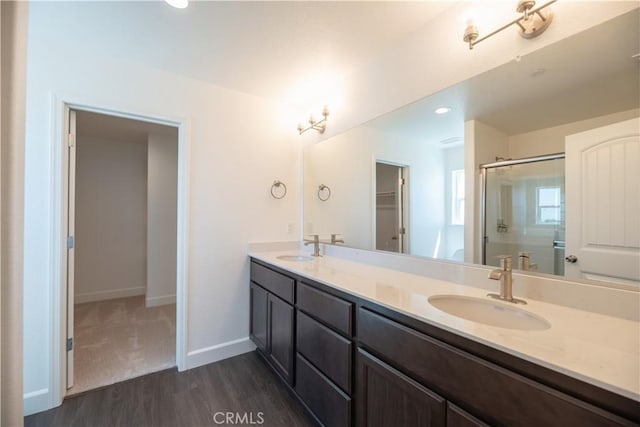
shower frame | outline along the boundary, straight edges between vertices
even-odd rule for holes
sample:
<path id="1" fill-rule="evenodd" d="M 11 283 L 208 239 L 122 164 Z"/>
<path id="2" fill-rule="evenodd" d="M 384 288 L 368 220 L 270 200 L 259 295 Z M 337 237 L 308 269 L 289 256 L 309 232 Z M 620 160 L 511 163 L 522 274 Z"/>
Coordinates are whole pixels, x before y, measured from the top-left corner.
<path id="1" fill-rule="evenodd" d="M 503 167 L 533 163 L 561 159 L 565 159 L 565 153 L 556 153 L 513 160 L 504 160 L 479 165 L 481 182 L 481 227 L 482 257 L 481 261 L 483 265 L 487 265 L 486 260 L 487 231 L 486 216 L 487 177 L 487 170 Z"/>

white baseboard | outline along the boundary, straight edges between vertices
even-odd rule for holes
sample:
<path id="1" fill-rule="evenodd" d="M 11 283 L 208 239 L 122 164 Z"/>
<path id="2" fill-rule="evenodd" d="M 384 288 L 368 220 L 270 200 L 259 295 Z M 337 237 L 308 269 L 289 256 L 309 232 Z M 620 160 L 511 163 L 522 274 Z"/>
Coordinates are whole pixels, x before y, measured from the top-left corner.
<path id="1" fill-rule="evenodd" d="M 118 289 L 94 292 L 90 293 L 84 293 L 76 294 L 74 298 L 74 304 L 98 301 L 129 297 L 134 296 L 143 295 L 146 293 L 146 289 L 143 285 L 142 287 L 138 287 Z"/>
<path id="2" fill-rule="evenodd" d="M 242 354 L 255 350 L 256 347 L 251 340 L 248 337 L 231 341 L 193 351 L 187 353 L 187 369 L 190 369 Z"/>
<path id="3" fill-rule="evenodd" d="M 49 390 L 50 389 L 46 388 L 23 394 L 23 408 L 24 416 L 26 416 L 47 410 L 51 408 L 50 403 L 50 399 Z"/>
<path id="4" fill-rule="evenodd" d="M 176 304 L 176 294 L 172 295 L 168 295 L 153 297 L 146 296 L 145 303 L 146 307 L 152 307 L 165 305 L 172 304 Z"/>

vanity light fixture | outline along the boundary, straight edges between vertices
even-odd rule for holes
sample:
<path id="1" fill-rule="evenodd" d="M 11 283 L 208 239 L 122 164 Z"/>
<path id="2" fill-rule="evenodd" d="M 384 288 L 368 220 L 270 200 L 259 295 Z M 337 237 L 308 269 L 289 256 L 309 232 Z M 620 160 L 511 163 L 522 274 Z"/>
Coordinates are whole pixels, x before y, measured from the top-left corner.
<path id="1" fill-rule="evenodd" d="M 305 128 L 302 123 L 298 124 L 297 129 L 300 135 L 305 132 L 309 130 L 313 129 L 317 131 L 322 134 L 326 130 L 327 118 L 330 112 L 328 106 L 324 106 L 322 113 L 323 118 L 319 120 L 316 120 L 313 114 L 310 115 L 309 120 L 309 126 Z"/>
<path id="2" fill-rule="evenodd" d="M 439 107 L 434 110 L 435 114 L 442 115 L 450 112 L 451 110 L 451 108 L 450 107 L 442 106 L 440 107 Z"/>
<path id="3" fill-rule="evenodd" d="M 173 7 L 180 9 L 183 9 L 187 7 L 189 3 L 189 0 L 165 0 L 165 2 Z"/>
<path id="4" fill-rule="evenodd" d="M 542 6 L 535 8 L 536 0 L 519 0 L 516 9 L 517 12 L 522 14 L 522 16 L 505 25 L 485 36 L 479 39 L 479 30 L 474 24 L 472 20 L 469 20 L 463 36 L 463 41 L 468 43 L 470 51 L 477 44 L 486 39 L 500 32 L 513 25 L 520 27 L 520 35 L 525 38 L 535 38 L 544 32 L 552 22 L 553 16 L 553 12 L 549 9 L 543 10 L 558 0 L 552 0 Z"/>

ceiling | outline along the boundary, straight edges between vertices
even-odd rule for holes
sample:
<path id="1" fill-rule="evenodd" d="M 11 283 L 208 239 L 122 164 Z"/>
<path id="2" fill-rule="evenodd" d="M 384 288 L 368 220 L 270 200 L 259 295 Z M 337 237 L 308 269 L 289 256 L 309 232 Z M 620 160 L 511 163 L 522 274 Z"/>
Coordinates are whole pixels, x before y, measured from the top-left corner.
<path id="1" fill-rule="evenodd" d="M 178 139 L 178 128 L 153 123 L 86 111 L 76 111 L 76 135 L 79 137 L 89 137 L 100 138 L 119 141 L 147 143 L 149 133 L 171 136 L 175 136 L 176 143 Z"/>
<path id="2" fill-rule="evenodd" d="M 638 31 L 640 7 L 628 13 L 511 62 L 371 121 L 366 125 L 380 130 L 411 136 L 419 135 L 430 142 L 438 144 L 442 139 L 464 136 L 463 124 L 465 120 L 476 119 L 493 126 L 509 135 L 513 135 L 640 107 L 640 60 L 631 56 L 640 53 L 640 37 Z M 453 111 L 439 117 L 433 111 L 440 106 L 449 106 Z"/>
<path id="3" fill-rule="evenodd" d="M 342 78 L 368 62 L 395 43 L 417 30 L 453 4 L 449 1 L 354 1 L 350 2 L 330 1 L 192 1 L 187 9 L 174 9 L 162 1 L 101 2 L 36 2 L 32 7 L 55 20 L 60 31 L 76 36 L 77 49 L 121 58 L 216 84 L 225 87 L 275 100 L 289 101 L 286 97 L 300 81 L 319 74 L 335 79 Z"/>

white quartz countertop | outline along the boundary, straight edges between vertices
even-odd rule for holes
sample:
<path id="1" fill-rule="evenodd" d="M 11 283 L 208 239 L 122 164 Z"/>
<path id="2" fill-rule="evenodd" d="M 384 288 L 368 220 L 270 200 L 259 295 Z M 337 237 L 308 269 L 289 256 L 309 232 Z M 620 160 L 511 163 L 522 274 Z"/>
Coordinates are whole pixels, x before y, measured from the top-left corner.
<path id="1" fill-rule="evenodd" d="M 552 325 L 547 330 L 517 330 L 485 325 L 453 316 L 437 309 L 428 302 L 429 297 L 435 295 L 461 295 L 486 299 L 487 289 L 468 286 L 329 256 L 302 262 L 280 260 L 277 256 L 297 254 L 295 250 L 281 251 L 250 251 L 250 256 L 299 275 L 389 308 L 419 320 L 605 389 L 635 400 L 640 400 L 640 322 L 633 321 L 535 300 L 527 299 L 528 304 L 518 307 L 544 318 Z"/>

